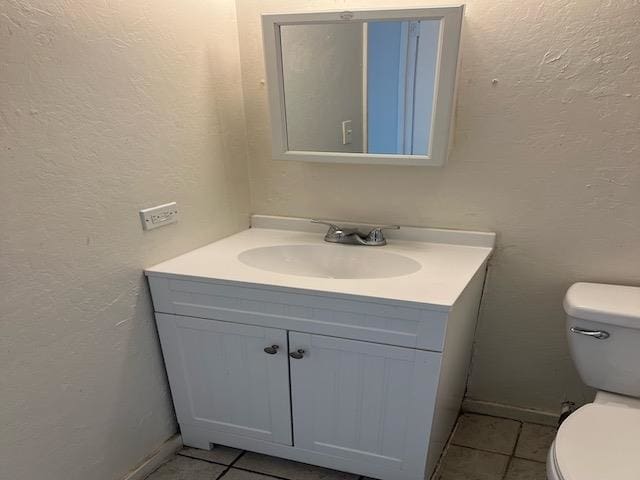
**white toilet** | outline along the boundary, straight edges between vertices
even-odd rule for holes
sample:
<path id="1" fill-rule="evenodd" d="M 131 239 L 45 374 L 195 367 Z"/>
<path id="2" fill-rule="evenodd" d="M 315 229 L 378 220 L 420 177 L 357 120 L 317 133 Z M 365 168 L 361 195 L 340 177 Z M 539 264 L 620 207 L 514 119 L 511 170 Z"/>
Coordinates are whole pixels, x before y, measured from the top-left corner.
<path id="1" fill-rule="evenodd" d="M 547 476 L 549 480 L 640 480 L 640 288 L 590 283 L 576 283 L 568 290 L 564 302 L 567 319 L 568 340 L 573 360 L 582 379 L 586 384 L 599 390 L 594 402 L 579 408 L 563 422 L 549 451 L 547 462 Z"/>

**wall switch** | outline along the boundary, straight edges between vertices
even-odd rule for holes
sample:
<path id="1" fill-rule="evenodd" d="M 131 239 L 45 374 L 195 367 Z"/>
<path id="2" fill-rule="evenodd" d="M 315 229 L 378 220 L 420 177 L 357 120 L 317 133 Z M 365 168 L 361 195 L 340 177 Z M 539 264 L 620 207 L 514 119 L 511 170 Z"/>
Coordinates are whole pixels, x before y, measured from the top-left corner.
<path id="1" fill-rule="evenodd" d="M 342 144 L 344 145 L 351 144 L 352 140 L 352 132 L 353 134 L 352 125 L 352 121 L 350 120 L 346 120 L 342 122 Z"/>
<path id="2" fill-rule="evenodd" d="M 178 211 L 176 202 L 169 203 L 141 210 L 139 212 L 143 227 L 144 230 L 149 230 L 173 223 L 177 222 Z"/>

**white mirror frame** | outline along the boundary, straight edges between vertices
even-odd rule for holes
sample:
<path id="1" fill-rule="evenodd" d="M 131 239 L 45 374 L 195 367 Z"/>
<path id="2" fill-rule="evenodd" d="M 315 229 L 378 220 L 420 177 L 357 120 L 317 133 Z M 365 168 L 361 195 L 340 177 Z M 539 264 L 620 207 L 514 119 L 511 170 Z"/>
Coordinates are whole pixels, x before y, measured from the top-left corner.
<path id="1" fill-rule="evenodd" d="M 269 100 L 272 138 L 272 154 L 274 159 L 330 163 L 427 166 L 442 166 L 447 158 L 453 121 L 462 22 L 464 5 L 441 7 L 340 11 L 309 13 L 262 14 L 262 22 L 265 62 Z M 434 99 L 432 116 L 429 155 L 411 155 L 302 151 L 288 150 L 288 143 L 284 89 L 283 68 L 280 31 L 281 25 L 294 25 L 343 22 L 342 23 L 391 20 L 400 21 L 416 20 L 441 20 L 438 59 L 436 73 Z"/>

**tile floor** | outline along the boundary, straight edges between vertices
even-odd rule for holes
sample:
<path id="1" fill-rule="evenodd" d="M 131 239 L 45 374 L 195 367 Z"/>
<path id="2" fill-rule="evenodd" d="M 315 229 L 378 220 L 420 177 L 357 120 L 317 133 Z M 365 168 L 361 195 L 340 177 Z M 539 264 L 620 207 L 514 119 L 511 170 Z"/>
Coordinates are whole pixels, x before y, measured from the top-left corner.
<path id="1" fill-rule="evenodd" d="M 546 480 L 544 463 L 547 451 L 555 435 L 555 429 L 551 427 L 474 414 L 465 414 L 460 417 L 454 434 L 447 449 L 436 470 L 432 480 Z M 211 452 L 185 447 L 175 457 L 152 473 L 147 480 L 344 480 L 371 480 L 364 477 L 221 446 L 217 446 Z"/>
<path id="2" fill-rule="evenodd" d="M 552 427 L 481 415 L 465 414 L 459 418 L 453 437 L 433 476 L 433 480 L 546 480 L 546 456 L 555 436 L 556 429 Z"/>

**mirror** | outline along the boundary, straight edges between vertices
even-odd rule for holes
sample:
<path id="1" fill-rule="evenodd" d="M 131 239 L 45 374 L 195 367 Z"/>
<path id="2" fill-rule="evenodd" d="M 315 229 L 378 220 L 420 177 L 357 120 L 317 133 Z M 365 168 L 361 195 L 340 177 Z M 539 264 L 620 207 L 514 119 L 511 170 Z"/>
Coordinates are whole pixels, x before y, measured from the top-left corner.
<path id="1" fill-rule="evenodd" d="M 438 20 L 386 21 L 340 24 L 286 25 L 281 27 L 281 43 L 288 150 L 417 155 L 428 155 L 440 24 Z"/>
<path id="2" fill-rule="evenodd" d="M 442 165 L 446 159 L 454 96 L 462 7 L 305 14 L 263 15 L 263 26 L 272 126 L 273 158 L 284 159 L 352 163 L 377 163 L 401 165 Z"/>

